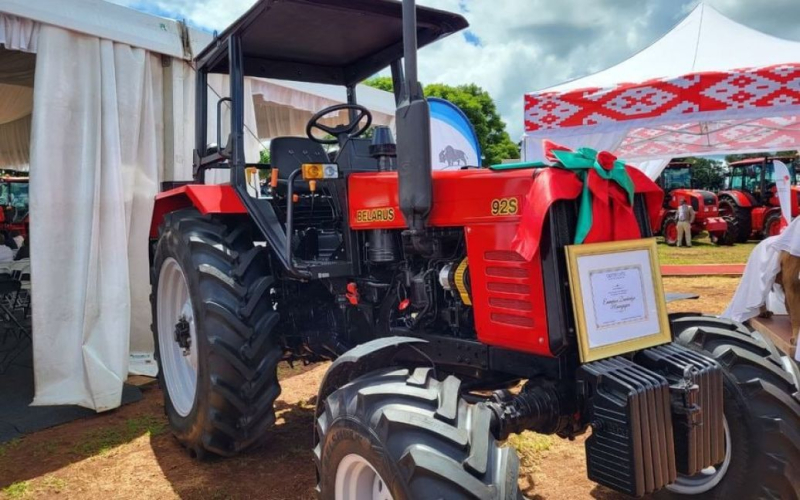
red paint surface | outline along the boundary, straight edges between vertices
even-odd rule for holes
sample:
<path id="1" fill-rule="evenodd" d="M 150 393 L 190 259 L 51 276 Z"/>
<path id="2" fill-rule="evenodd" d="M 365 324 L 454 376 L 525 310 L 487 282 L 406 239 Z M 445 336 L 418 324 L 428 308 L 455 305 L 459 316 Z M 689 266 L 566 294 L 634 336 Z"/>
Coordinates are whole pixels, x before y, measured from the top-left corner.
<path id="1" fill-rule="evenodd" d="M 158 228 L 166 214 L 184 208 L 195 207 L 203 214 L 215 213 L 236 214 L 246 214 L 246 210 L 234 189 L 229 185 L 197 185 L 183 186 L 160 193 L 156 197 L 150 233 L 150 238 L 156 238 L 158 234 Z"/>

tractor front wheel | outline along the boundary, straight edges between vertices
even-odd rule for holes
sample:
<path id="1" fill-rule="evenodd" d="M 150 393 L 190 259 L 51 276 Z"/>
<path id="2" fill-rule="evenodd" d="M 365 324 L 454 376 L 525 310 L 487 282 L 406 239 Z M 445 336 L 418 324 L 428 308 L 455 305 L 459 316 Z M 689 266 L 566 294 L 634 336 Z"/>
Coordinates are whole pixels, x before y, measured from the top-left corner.
<path id="1" fill-rule="evenodd" d="M 765 219 L 764 226 L 762 232 L 762 237 L 766 238 L 779 235 L 781 231 L 781 214 L 780 210 L 773 210 Z"/>
<path id="2" fill-rule="evenodd" d="M 405 500 L 451 498 L 492 498 L 502 500 L 517 500 L 520 496 L 517 483 L 519 463 L 516 453 L 512 448 L 499 446 L 490 431 L 491 411 L 482 404 L 470 404 L 460 396 L 460 380 L 450 375 L 442 381 L 436 379 L 431 368 L 387 369 L 366 374 L 335 391 L 325 401 L 324 408 L 317 420 L 317 443 L 314 453 L 318 474 L 320 498 L 326 500 Z"/>
<path id="3" fill-rule="evenodd" d="M 268 260 L 262 247 L 254 247 L 246 227 L 229 227 L 221 219 L 200 215 L 196 210 L 183 210 L 169 214 L 161 228 L 154 254 L 151 282 L 153 292 L 151 296 L 156 359 L 159 363 L 159 381 L 165 397 L 165 411 L 174 434 L 193 456 L 202 458 L 209 453 L 230 456 L 260 441 L 275 420 L 273 404 L 280 391 L 276 370 L 283 353 L 273 330 L 278 318 L 270 296 L 272 280 Z"/>
<path id="4" fill-rule="evenodd" d="M 711 357 L 719 363 L 723 371 L 723 403 L 725 419 L 726 453 L 724 461 L 693 476 L 679 476 L 677 480 L 656 496 L 660 498 L 679 499 L 696 498 L 700 499 L 765 498 L 797 499 L 800 494 L 800 476 L 796 472 L 800 467 L 800 396 L 798 385 L 799 370 L 792 360 L 778 351 L 768 339 L 738 323 L 713 317 L 677 315 L 670 318 L 673 335 L 678 342 Z"/>
<path id="5" fill-rule="evenodd" d="M 662 223 L 661 233 L 663 237 L 666 244 L 670 246 L 675 246 L 678 242 L 677 219 L 675 214 L 665 217 Z"/>

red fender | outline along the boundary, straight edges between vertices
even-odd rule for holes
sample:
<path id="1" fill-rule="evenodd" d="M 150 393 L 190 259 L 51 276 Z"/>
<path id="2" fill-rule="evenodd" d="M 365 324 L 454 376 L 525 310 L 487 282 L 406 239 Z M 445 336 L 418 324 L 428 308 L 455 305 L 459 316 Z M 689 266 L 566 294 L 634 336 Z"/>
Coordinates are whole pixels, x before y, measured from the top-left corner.
<path id="1" fill-rule="evenodd" d="M 746 207 L 752 207 L 753 205 L 751 199 L 744 193 L 740 191 L 723 191 L 718 193 L 718 198 L 721 198 L 723 196 L 727 196 L 733 199 L 739 206 Z"/>
<path id="2" fill-rule="evenodd" d="M 195 206 L 202 214 L 244 214 L 248 212 L 231 185 L 213 185 L 191 184 L 160 193 L 156 196 L 150 231 L 150 238 L 158 238 L 158 229 L 166 214 L 178 210 Z"/>

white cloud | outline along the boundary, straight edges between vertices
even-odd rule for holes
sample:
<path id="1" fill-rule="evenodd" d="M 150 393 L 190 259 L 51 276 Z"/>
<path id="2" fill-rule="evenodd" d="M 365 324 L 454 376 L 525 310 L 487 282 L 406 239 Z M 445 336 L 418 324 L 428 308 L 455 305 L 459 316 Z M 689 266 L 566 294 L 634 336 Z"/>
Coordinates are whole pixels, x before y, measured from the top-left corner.
<path id="1" fill-rule="evenodd" d="M 479 47 L 459 33 L 420 52 L 420 77 L 425 83 L 438 82 L 452 84 L 475 83 L 486 89 L 493 96 L 513 138 L 520 137 L 522 130 L 523 93 L 554 85 L 614 65 L 650 44 L 676 24 L 697 4 L 698 0 L 418 0 L 420 4 L 453 11 L 466 9 L 465 16 L 471 24 L 470 31 L 480 42 Z M 711 5 L 736 21 L 780 37 L 800 40 L 800 3 L 796 0 L 705 0 Z M 108 0 L 143 10 L 156 11 L 187 20 L 197 26 L 220 31 L 248 9 L 254 0 Z"/>

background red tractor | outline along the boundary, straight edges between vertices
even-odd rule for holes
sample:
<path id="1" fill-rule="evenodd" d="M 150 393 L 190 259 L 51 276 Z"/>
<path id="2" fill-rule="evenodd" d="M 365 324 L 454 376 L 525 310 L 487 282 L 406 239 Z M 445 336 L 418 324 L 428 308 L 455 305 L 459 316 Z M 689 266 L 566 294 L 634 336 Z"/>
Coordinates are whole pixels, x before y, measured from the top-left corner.
<path id="1" fill-rule="evenodd" d="M 665 242 L 669 245 L 675 245 L 677 241 L 677 209 L 683 198 L 695 211 L 696 215 L 692 228 L 692 238 L 707 230 L 712 243 L 722 245 L 730 245 L 734 243 L 736 234 L 735 221 L 728 221 L 719 215 L 717 196 L 713 192 L 699 189 L 693 189 L 692 164 L 684 162 L 671 162 L 664 170 L 656 182 L 664 191 L 664 201 L 660 211 L 658 220 L 653 230 L 655 234 L 663 236 Z"/>
<path id="2" fill-rule="evenodd" d="M 5 176 L 0 179 L 0 206 L 2 209 L 0 212 L 0 230 L 7 236 L 14 232 L 18 232 L 26 238 L 28 234 L 29 216 L 29 181 L 28 177 L 17 177 Z"/>
<path id="3" fill-rule="evenodd" d="M 798 187 L 797 157 L 757 157 L 730 163 L 726 184 L 727 189 L 718 193 L 720 213 L 728 219 L 735 221 L 737 233 L 736 238 L 737 242 L 744 242 L 751 238 L 763 238 L 779 234 L 781 214 L 780 203 L 776 192 L 774 160 L 779 160 L 785 163 L 789 168 L 792 185 L 791 202 L 792 217 L 800 216 L 800 187 Z"/>
<path id="4" fill-rule="evenodd" d="M 796 497 L 800 418 L 797 366 L 765 339 L 741 324 L 699 315 L 666 315 L 651 231 L 663 194 L 642 172 L 597 151 L 555 152 L 564 168 L 534 164 L 432 171 L 430 111 L 417 77 L 417 43 L 427 45 L 469 26 L 461 15 L 389 0 L 261 0 L 197 57 L 195 178 L 157 196 L 150 235 L 153 329 L 167 416 L 174 435 L 194 456 L 233 455 L 265 441 L 276 418 L 274 406 L 281 389 L 276 369 L 281 362 L 333 360 L 317 392 L 312 443 L 320 499 L 342 500 L 519 499 L 517 451 L 503 443 L 511 434 L 532 431 L 571 439 L 593 427 L 585 446 L 590 479 L 635 497 L 654 492 L 675 498 L 725 498 Z M 271 138 L 271 164 L 247 164 L 244 155 L 244 76 L 297 80 L 345 86 L 348 103 L 320 110 L 307 124 L 307 137 Z M 585 242 L 635 245 L 644 237 L 648 264 L 613 266 L 597 281 L 611 299 L 603 303 L 635 341 L 618 340 L 604 359 L 582 361 L 576 318 L 586 307 L 574 311 L 566 247 Z M 365 136 L 371 122 L 371 111 L 356 102 L 356 84 L 390 66 L 396 98 L 396 145 L 388 128 L 376 128 L 371 140 Z M 230 74 L 230 135 L 208 146 L 208 73 Z M 657 346 L 642 337 L 639 323 L 624 315 L 641 288 L 611 281 L 647 274 L 654 306 L 642 305 L 635 318 L 658 318 Z M 268 191 L 261 197 L 249 194 L 247 168 L 270 170 Z M 230 184 L 204 185 L 204 172 L 211 167 L 230 171 Z M 345 110 L 347 123 L 331 127 L 325 117 Z M 321 143 L 337 142 L 339 153 L 330 161 Z M 602 244 L 571 247 L 595 252 Z"/>

